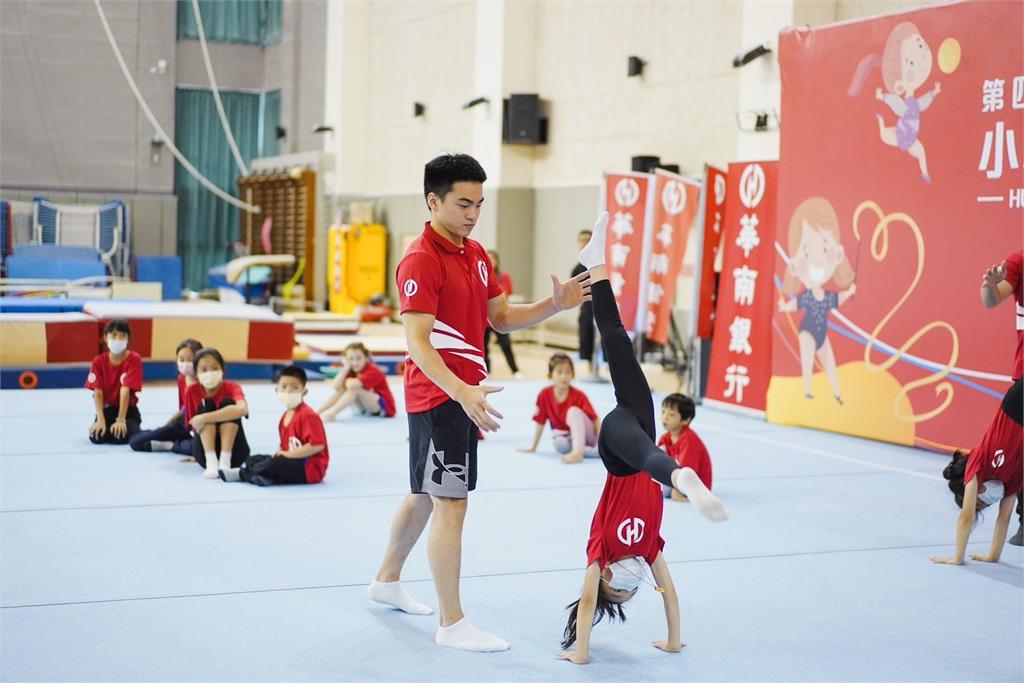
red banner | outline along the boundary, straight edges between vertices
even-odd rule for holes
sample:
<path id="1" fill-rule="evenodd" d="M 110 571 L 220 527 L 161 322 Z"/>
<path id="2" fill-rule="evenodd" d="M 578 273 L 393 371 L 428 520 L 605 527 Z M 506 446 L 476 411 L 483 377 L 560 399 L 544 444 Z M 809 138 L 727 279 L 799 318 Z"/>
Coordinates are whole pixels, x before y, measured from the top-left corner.
<path id="1" fill-rule="evenodd" d="M 698 302 L 696 336 L 705 339 L 711 339 L 713 332 L 716 297 L 714 280 L 715 276 L 714 266 L 721 243 L 721 230 L 726 192 L 726 172 L 711 166 L 706 166 L 702 198 L 703 217 L 699 237 L 701 250 L 698 267 Z"/>
<path id="2" fill-rule="evenodd" d="M 635 332 L 638 311 L 642 309 L 640 300 L 647 283 L 646 253 L 649 248 L 650 220 L 654 195 L 650 190 L 653 176 L 639 173 L 606 173 L 604 177 L 604 205 L 610 216 L 606 246 L 606 260 L 610 282 L 616 297 L 624 327 L 629 334 Z"/>
<path id="3" fill-rule="evenodd" d="M 986 0 L 942 5 L 868 20 L 784 31 L 778 41 L 782 88 L 781 177 L 775 268 L 777 295 L 768 419 L 934 448 L 974 447 L 997 409 L 1011 373 L 1016 335 L 1012 301 L 988 311 L 978 299 L 983 271 L 1021 248 L 1024 198 L 1024 59 L 1021 37 L 1024 3 Z"/>
<path id="4" fill-rule="evenodd" d="M 655 174 L 653 194 L 655 198 L 652 219 L 653 232 L 648 261 L 648 282 L 643 302 L 646 313 L 642 322 L 645 336 L 656 343 L 665 344 L 668 339 L 668 332 L 678 279 L 686 250 L 688 236 L 699 206 L 700 186 L 694 182 L 681 176 L 659 169 Z"/>
<path id="5" fill-rule="evenodd" d="M 748 162 L 729 165 L 724 217 L 723 259 L 711 353 L 706 399 L 760 411 L 765 411 L 771 364 L 771 323 L 774 304 L 772 277 L 774 260 L 777 178 L 777 162 Z"/>

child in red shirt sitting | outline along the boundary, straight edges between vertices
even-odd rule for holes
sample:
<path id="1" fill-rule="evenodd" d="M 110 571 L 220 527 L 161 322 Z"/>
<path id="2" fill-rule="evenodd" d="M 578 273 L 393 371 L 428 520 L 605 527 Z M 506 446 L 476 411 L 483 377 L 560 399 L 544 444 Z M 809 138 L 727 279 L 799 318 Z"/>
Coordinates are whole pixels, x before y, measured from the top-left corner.
<path id="1" fill-rule="evenodd" d="M 219 351 L 213 348 L 203 348 L 196 354 L 194 364 L 198 382 L 188 387 L 185 393 L 185 420 L 194 432 L 193 445 L 193 458 L 204 470 L 204 478 L 218 479 L 219 471 L 237 467 L 247 458 L 250 452 L 242 424 L 242 418 L 249 415 L 247 401 L 241 387 L 235 383 L 224 380 L 225 363 Z"/>
<path id="2" fill-rule="evenodd" d="M 334 382 L 334 392 L 317 411 L 324 420 L 334 420 L 341 411 L 350 406 L 365 414 L 392 418 L 395 414 L 395 404 L 384 373 L 372 360 L 369 350 L 362 343 L 354 342 L 346 347 L 344 353 L 344 363 Z"/>
<path id="3" fill-rule="evenodd" d="M 140 431 L 131 438 L 130 447 L 135 451 L 172 451 L 179 454 L 191 456 L 194 448 L 191 434 L 184 420 L 185 393 L 188 387 L 197 382 L 194 366 L 195 355 L 203 348 L 201 343 L 195 339 L 187 338 L 180 343 L 176 350 L 177 365 L 179 373 L 177 378 L 178 396 L 177 404 L 178 409 L 164 425 L 152 430 Z"/>
<path id="4" fill-rule="evenodd" d="M 221 478 L 227 481 L 244 481 L 261 486 L 277 484 L 310 484 L 320 482 L 325 476 L 329 461 L 329 455 L 323 423 L 319 415 L 302 400 L 306 394 L 307 375 L 303 369 L 293 365 L 283 369 L 278 377 L 277 398 L 286 408 L 279 423 L 280 447 L 273 455 L 253 455 L 246 459 L 238 470 L 221 470 Z"/>
<path id="5" fill-rule="evenodd" d="M 104 336 L 107 352 L 94 357 L 85 387 L 93 390 L 96 415 L 95 420 L 89 430 L 89 440 L 95 444 L 127 444 L 132 436 L 140 430 L 141 418 L 137 405 L 137 393 L 142 390 L 143 375 L 141 355 L 128 349 L 131 333 L 129 324 L 123 319 L 113 319 L 104 328 Z"/>
<path id="6" fill-rule="evenodd" d="M 554 448 L 563 455 L 562 461 L 566 463 L 579 463 L 586 457 L 596 457 L 598 436 L 600 431 L 600 421 L 586 394 L 570 385 L 575 376 L 572 359 L 564 353 L 555 353 L 550 357 L 548 377 L 554 382 L 538 394 L 533 420 L 537 424 L 532 445 L 527 448 L 520 448 L 519 452 L 535 452 L 546 424 L 551 424 Z"/>
<path id="7" fill-rule="evenodd" d="M 690 467 L 708 490 L 712 490 L 712 466 L 709 454 L 702 440 L 689 426 L 695 415 L 695 405 L 692 399 L 682 394 L 674 393 L 667 396 L 662 402 L 661 411 L 662 427 L 668 431 L 659 439 L 657 445 L 661 448 L 682 467 Z M 688 503 L 686 496 L 671 487 L 663 486 L 664 497 Z"/>

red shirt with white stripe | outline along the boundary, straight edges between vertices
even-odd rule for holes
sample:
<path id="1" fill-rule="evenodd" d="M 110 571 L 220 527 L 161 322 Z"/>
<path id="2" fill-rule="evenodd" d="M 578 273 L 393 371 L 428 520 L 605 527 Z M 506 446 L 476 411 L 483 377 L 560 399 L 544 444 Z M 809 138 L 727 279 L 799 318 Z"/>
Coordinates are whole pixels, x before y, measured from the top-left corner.
<path id="1" fill-rule="evenodd" d="M 1024 251 L 1018 251 L 1006 257 L 1006 270 L 1005 279 L 1013 289 L 1013 296 L 1016 308 L 1016 322 L 1017 342 L 1012 377 L 1015 381 L 1024 375 L 1024 277 L 1021 276 L 1024 269 Z"/>
<path id="2" fill-rule="evenodd" d="M 393 396 L 387 383 L 386 377 L 380 367 L 373 363 L 368 361 L 361 372 L 358 374 L 358 378 L 365 389 L 375 392 L 384 402 L 383 411 L 386 416 L 392 417 L 396 414 L 395 405 Z"/>
<path id="3" fill-rule="evenodd" d="M 120 386 L 126 386 L 130 389 L 129 406 L 135 406 L 139 402 L 136 393 L 142 390 L 143 374 L 141 355 L 134 351 L 128 351 L 126 356 L 120 364 L 114 365 L 111 361 L 109 353 L 103 353 L 94 357 L 85 387 L 92 390 L 99 389 L 103 392 L 103 402 L 105 407 L 120 407 Z"/>
<path id="4" fill-rule="evenodd" d="M 568 395 L 564 401 L 560 403 L 555 396 L 555 386 L 548 386 L 540 391 L 537 397 L 535 413 L 533 419 L 538 424 L 549 423 L 553 430 L 570 431 L 566 421 L 566 416 L 570 407 L 579 407 L 591 421 L 597 419 L 597 415 L 585 393 L 574 387 L 570 386 Z"/>
<path id="5" fill-rule="evenodd" d="M 303 402 L 295 410 L 289 423 L 285 425 L 285 418 L 289 411 L 284 412 L 279 423 L 280 449 L 284 451 L 294 450 L 306 444 L 323 445 L 324 449 L 317 453 L 304 459 L 304 464 L 307 483 L 317 483 L 323 480 L 329 464 L 329 455 L 326 436 L 322 420 L 316 411 Z"/>
<path id="6" fill-rule="evenodd" d="M 656 444 L 661 448 L 682 467 L 691 467 L 709 491 L 712 487 L 712 468 L 710 456 L 702 440 L 692 429 L 686 428 L 681 433 L 678 440 L 673 444 L 670 432 L 666 432 Z"/>
<path id="7" fill-rule="evenodd" d="M 643 471 L 633 475 L 622 477 L 608 474 L 597 509 L 594 514 L 587 548 L 588 566 L 597 561 L 602 569 L 607 565 L 628 556 L 640 556 L 651 566 L 664 546 L 660 531 L 664 501 L 661 486 Z"/>
<path id="8" fill-rule="evenodd" d="M 467 384 L 476 386 L 488 376 L 482 349 L 488 302 L 502 293 L 486 250 L 477 242 L 467 238 L 461 246 L 452 243 L 434 231 L 428 221 L 421 236 L 412 242 L 398 266 L 396 280 L 400 298 L 400 313 L 414 312 L 432 315 L 436 319 L 429 340 L 449 370 Z M 406 409 L 408 413 L 426 412 L 450 400 L 449 396 L 432 382 L 411 359 L 406 360 L 405 373 Z"/>

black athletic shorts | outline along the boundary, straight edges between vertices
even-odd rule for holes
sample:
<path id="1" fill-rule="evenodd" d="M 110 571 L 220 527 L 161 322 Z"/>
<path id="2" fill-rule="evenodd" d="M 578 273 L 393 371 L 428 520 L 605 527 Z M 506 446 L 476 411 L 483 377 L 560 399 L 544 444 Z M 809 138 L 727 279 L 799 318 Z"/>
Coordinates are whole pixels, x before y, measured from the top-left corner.
<path id="1" fill-rule="evenodd" d="M 447 498 L 466 498 L 469 491 L 475 490 L 477 473 L 478 428 L 468 417 L 458 402 L 450 400 L 431 410 L 420 413 L 408 414 L 409 440 L 410 487 L 412 492 Z"/>

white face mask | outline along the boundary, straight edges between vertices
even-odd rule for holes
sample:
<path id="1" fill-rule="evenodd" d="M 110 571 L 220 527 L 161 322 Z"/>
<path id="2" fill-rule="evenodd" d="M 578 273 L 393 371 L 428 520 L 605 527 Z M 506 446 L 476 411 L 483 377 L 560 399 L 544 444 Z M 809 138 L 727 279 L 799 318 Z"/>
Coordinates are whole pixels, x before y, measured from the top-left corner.
<path id="1" fill-rule="evenodd" d="M 180 374 L 191 377 L 195 377 L 194 368 L 194 363 L 192 362 L 178 361 L 177 366 Z"/>
<path id="2" fill-rule="evenodd" d="M 106 343 L 108 348 L 113 355 L 120 355 L 127 349 L 128 341 L 106 337 Z"/>
<path id="3" fill-rule="evenodd" d="M 294 409 L 302 402 L 303 396 L 302 392 L 285 392 L 278 390 L 276 397 L 278 401 L 289 409 Z"/>
<path id="4" fill-rule="evenodd" d="M 1004 485 L 1002 481 L 998 480 L 991 480 L 984 482 L 985 492 L 977 494 L 979 502 L 984 503 L 986 507 L 992 505 L 999 503 L 1004 497 Z"/>
<path id="5" fill-rule="evenodd" d="M 612 578 L 606 582 L 613 589 L 631 592 L 637 589 L 642 580 L 645 575 L 645 567 L 643 561 L 638 557 L 633 556 L 612 563 L 608 566 L 612 573 Z"/>
<path id="6" fill-rule="evenodd" d="M 219 370 L 203 372 L 198 374 L 198 379 L 202 386 L 207 389 L 213 389 L 222 383 L 223 376 L 223 372 Z"/>

